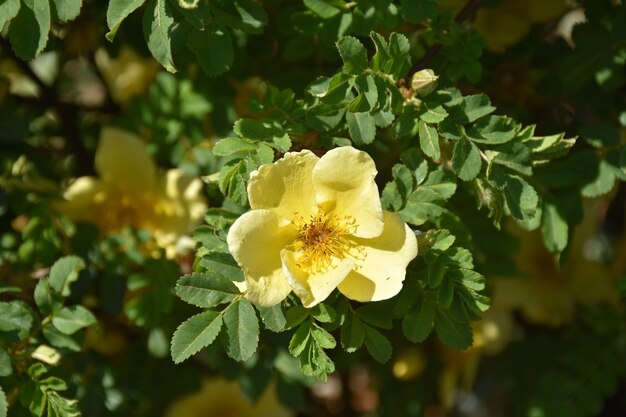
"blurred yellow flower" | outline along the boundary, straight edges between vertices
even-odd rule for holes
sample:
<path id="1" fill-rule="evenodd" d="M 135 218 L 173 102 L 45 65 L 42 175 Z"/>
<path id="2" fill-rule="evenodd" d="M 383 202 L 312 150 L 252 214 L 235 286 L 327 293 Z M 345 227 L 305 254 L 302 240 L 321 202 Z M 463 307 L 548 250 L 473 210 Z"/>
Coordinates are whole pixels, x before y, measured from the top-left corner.
<path id="1" fill-rule="evenodd" d="M 113 58 L 103 49 L 99 49 L 95 55 L 96 64 L 104 79 L 115 102 L 122 104 L 128 102 L 133 97 L 143 93 L 153 81 L 161 67 L 153 58 L 143 57 L 127 45 L 123 45 L 117 57 Z"/>
<path id="2" fill-rule="evenodd" d="M 496 52 L 501 52 L 520 41 L 529 31 L 533 24 L 552 21 L 563 15 L 568 8 L 565 0 L 504 0 L 495 7 L 490 8 L 486 7 L 478 9 L 473 25 L 481 35 L 485 37 L 489 49 Z M 441 6 L 457 11 L 466 4 L 466 0 L 441 0 Z"/>
<path id="3" fill-rule="evenodd" d="M 249 299 L 258 305 L 267 306 L 279 303 L 293 290 L 305 307 L 311 307 L 326 299 L 335 288 L 351 299 L 359 301 L 375 301 L 391 298 L 401 290 L 408 263 L 417 255 L 417 241 L 415 235 L 397 214 L 383 211 L 374 177 L 377 173 L 374 162 L 368 154 L 351 147 L 341 147 L 330 151 L 320 158 L 308 150 L 287 154 L 275 163 L 264 165 L 251 174 L 248 189 L 251 210 L 240 217 L 232 226 L 227 237 L 229 249 L 243 270 Z"/>
<path id="4" fill-rule="evenodd" d="M 186 396 L 174 401 L 165 412 L 165 417 L 290 417 L 294 414 L 282 406 L 277 399 L 272 385 L 267 389 L 255 404 L 250 404 L 242 394 L 239 385 L 235 382 L 228 381 L 220 378 L 205 379 L 200 390 L 194 394 Z"/>
<path id="5" fill-rule="evenodd" d="M 577 228 L 568 260 L 559 267 L 554 255 L 545 248 L 540 231 L 528 232 L 516 228 L 513 233 L 519 237 L 521 245 L 517 254 L 517 261 L 522 277 L 493 279 L 492 307 L 496 309 L 509 310 L 519 309 L 526 319 L 531 322 L 556 327 L 569 323 L 575 318 L 577 304 L 606 304 L 614 306 L 619 305 L 619 295 L 614 285 L 615 276 L 611 272 L 611 267 L 587 257 L 585 253 L 585 246 L 599 229 L 601 208 L 605 204 L 601 199 L 585 201 L 585 212 L 582 223 Z"/>
<path id="6" fill-rule="evenodd" d="M 106 127 L 102 129 L 95 160 L 95 167 L 99 177 L 81 177 L 76 179 L 63 194 L 65 201 L 58 204 L 58 209 L 74 221 L 83 221 L 95 223 L 103 234 L 117 231 L 127 226 L 150 231 L 159 246 L 165 249 L 168 258 L 173 258 L 181 252 L 180 243 L 187 240 L 185 236 L 202 217 L 207 207 L 206 202 L 201 193 L 202 184 L 199 179 L 190 177 L 177 169 L 170 169 L 164 174 L 157 173 L 157 168 L 141 139 L 133 134 L 116 128 Z"/>

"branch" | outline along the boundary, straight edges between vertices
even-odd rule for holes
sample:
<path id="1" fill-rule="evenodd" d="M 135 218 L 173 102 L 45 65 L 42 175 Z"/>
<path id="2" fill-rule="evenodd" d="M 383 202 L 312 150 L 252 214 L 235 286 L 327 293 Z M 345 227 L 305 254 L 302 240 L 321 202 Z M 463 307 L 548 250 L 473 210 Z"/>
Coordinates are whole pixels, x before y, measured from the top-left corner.
<path id="1" fill-rule="evenodd" d="M 404 80 L 409 86 L 413 74 L 427 67 L 430 62 L 440 51 L 444 45 L 440 42 L 435 43 L 417 63 L 413 66 Z M 469 0 L 461 10 L 457 14 L 454 20 L 457 23 L 461 23 L 473 16 L 477 9 L 480 7 L 483 0 Z"/>

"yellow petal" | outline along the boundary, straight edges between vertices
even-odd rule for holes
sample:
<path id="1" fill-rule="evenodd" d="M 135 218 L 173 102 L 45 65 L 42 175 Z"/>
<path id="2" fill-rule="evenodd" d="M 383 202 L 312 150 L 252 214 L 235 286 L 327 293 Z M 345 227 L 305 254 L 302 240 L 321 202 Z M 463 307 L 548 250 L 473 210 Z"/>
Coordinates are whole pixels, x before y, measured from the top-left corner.
<path id="1" fill-rule="evenodd" d="M 248 195 L 251 209 L 274 209 L 283 219 L 283 223 L 290 221 L 295 213 L 308 217 L 316 203 L 312 180 L 313 169 L 319 158 L 309 151 L 305 150 L 297 153 L 293 152 L 285 154 L 285 156 L 274 163 L 261 166 L 258 170 L 251 173 L 248 188 Z"/>
<path id="2" fill-rule="evenodd" d="M 341 147 L 332 150 L 325 154 L 314 167 L 313 174 L 313 182 L 319 204 L 328 204 L 331 209 L 340 215 L 349 215 L 355 219 L 357 228 L 353 235 L 358 237 L 369 238 L 380 235 L 383 230 L 383 213 L 377 186 L 374 180 L 377 173 L 374 161 L 368 154 L 351 147 Z"/>
<path id="3" fill-rule="evenodd" d="M 301 300 L 304 307 L 310 308 L 325 300 L 330 294 L 345 278 L 350 272 L 354 265 L 354 260 L 350 258 L 344 258 L 334 267 L 322 273 L 309 273 L 298 266 L 297 253 L 285 249 L 281 253 L 281 257 L 283 261 L 284 271 L 288 281 L 296 294 Z"/>
<path id="4" fill-rule="evenodd" d="M 361 245 L 364 252 L 364 260 L 348 276 L 339 286 L 339 291 L 349 298 L 358 301 L 376 301 L 388 299 L 396 295 L 401 290 L 408 263 L 418 255 L 417 240 L 414 233 L 402 220 L 398 214 L 384 211 L 384 232 L 379 236 L 372 239 L 356 239 L 357 243 Z"/>
<path id="5" fill-rule="evenodd" d="M 291 287 L 284 276 L 280 255 L 280 251 L 287 245 L 294 241 L 297 231 L 293 226 L 279 227 L 279 216 L 271 210 L 253 210 L 241 215 L 230 228 L 227 238 L 228 247 L 234 258 L 243 269 L 247 287 L 247 295 L 251 302 L 261 306 L 270 306 L 279 303 L 291 292 Z"/>
<path id="6" fill-rule="evenodd" d="M 105 192 L 105 184 L 97 178 L 93 177 L 79 177 L 70 185 L 64 193 L 63 198 L 67 201 L 59 202 L 55 206 L 59 211 L 75 221 L 92 221 L 94 214 L 94 209 L 101 201 Z"/>
<path id="7" fill-rule="evenodd" d="M 106 127 L 102 129 L 95 160 L 96 170 L 106 184 L 114 186 L 123 192 L 137 195 L 151 190 L 154 184 L 156 173 L 156 167 L 152 158 L 148 153 L 144 142 L 136 135 L 116 128 Z"/>

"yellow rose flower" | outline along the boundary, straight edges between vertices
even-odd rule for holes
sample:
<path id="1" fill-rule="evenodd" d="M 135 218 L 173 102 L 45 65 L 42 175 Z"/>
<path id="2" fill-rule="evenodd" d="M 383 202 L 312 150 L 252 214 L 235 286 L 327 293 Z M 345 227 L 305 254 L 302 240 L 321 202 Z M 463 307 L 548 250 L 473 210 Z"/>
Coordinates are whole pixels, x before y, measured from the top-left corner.
<path id="1" fill-rule="evenodd" d="M 142 94 L 152 82 L 160 69 L 160 65 L 152 58 L 142 57 L 129 46 L 123 45 L 118 56 L 113 59 L 103 48 L 96 51 L 95 57 L 96 63 L 110 91 L 111 95 L 117 104 L 122 104 L 128 102 L 133 97 Z"/>
<path id="2" fill-rule="evenodd" d="M 242 394 L 238 384 L 220 378 L 218 379 L 205 379 L 202 383 L 202 387 L 197 393 L 186 396 L 175 401 L 165 412 L 165 417 L 289 417 L 294 414 L 286 409 L 278 402 L 272 385 L 267 389 L 255 404 L 250 404 Z"/>
<path id="3" fill-rule="evenodd" d="M 243 269 L 248 298 L 258 305 L 269 306 L 279 303 L 293 290 L 305 307 L 311 307 L 323 301 L 336 288 L 348 298 L 359 301 L 374 301 L 388 299 L 400 292 L 408 264 L 417 254 L 417 241 L 413 232 L 402 220 L 398 214 L 383 211 L 374 177 L 377 173 L 374 162 L 368 154 L 351 147 L 342 147 L 330 151 L 320 158 L 308 150 L 287 154 L 275 163 L 264 165 L 250 175 L 248 193 L 251 210 L 240 217 L 230 229 L 227 240 L 230 251 Z"/>
<path id="4" fill-rule="evenodd" d="M 131 133 L 114 128 L 106 127 L 102 129 L 95 160 L 95 167 L 99 177 L 80 177 L 71 184 L 62 196 L 66 201 L 57 205 L 58 209 L 74 221 L 83 221 L 95 223 L 103 234 L 118 231 L 127 226 L 150 231 L 159 246 L 165 248 L 167 257 L 174 258 L 177 254 L 177 245 L 201 218 L 206 210 L 206 202 L 201 193 L 202 184 L 199 179 L 190 177 L 177 169 L 168 170 L 164 175 L 157 172 L 157 168 L 145 145 L 140 138 Z"/>

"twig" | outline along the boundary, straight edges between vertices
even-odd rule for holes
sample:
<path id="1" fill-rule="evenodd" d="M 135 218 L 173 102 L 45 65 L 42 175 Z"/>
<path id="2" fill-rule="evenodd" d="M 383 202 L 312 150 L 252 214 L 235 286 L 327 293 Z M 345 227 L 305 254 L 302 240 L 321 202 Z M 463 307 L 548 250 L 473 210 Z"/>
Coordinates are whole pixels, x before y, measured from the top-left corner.
<path id="1" fill-rule="evenodd" d="M 404 81 L 405 83 L 410 84 L 413 74 L 427 67 L 430 62 L 440 51 L 444 45 L 440 42 L 435 43 L 417 63 L 412 67 Z M 470 18 L 476 11 L 480 7 L 483 0 L 469 0 L 461 10 L 457 14 L 454 20 L 457 23 L 461 23 Z"/>

